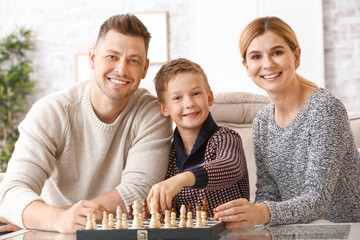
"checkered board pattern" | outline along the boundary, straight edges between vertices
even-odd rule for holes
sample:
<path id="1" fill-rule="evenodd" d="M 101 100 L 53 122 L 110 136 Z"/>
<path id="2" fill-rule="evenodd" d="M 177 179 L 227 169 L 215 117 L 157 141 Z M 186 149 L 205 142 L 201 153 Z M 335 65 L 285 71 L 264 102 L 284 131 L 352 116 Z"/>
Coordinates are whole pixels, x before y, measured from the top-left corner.
<path id="1" fill-rule="evenodd" d="M 219 239 L 219 234 L 226 230 L 225 223 L 217 221 L 208 220 L 208 226 L 206 226 L 199 228 L 194 227 L 190 228 L 181 228 L 177 227 L 169 228 L 163 228 L 163 223 L 161 228 L 155 229 L 149 229 L 149 220 L 144 220 L 144 227 L 140 229 L 131 229 L 131 220 L 128 220 L 129 228 L 127 229 L 101 229 L 101 225 L 98 226 L 98 229 L 94 230 L 88 230 L 84 229 L 76 231 L 76 240 L 114 240 L 133 239 L 137 240 L 160 239 L 164 240 L 169 239 L 194 239 L 198 240 L 202 239 L 211 240 L 215 240 Z"/>

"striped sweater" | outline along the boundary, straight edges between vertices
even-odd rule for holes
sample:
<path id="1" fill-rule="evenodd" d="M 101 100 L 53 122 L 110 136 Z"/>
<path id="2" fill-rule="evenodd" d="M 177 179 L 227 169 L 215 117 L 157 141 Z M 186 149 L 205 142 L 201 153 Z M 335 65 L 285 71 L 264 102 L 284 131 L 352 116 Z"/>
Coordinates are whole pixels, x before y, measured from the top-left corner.
<path id="1" fill-rule="evenodd" d="M 190 171 L 195 175 L 196 181 L 194 187 L 184 187 L 175 197 L 176 209 L 179 214 L 180 207 L 184 204 L 187 208 L 190 202 L 195 215 L 196 206 L 201 205 L 205 197 L 208 202 L 208 215 L 213 216 L 212 209 L 223 203 L 242 197 L 249 199 L 249 184 L 248 175 L 245 157 L 241 139 L 238 133 L 226 127 L 218 127 L 212 118 L 210 113 L 208 117 L 204 123 L 191 152 L 189 156 L 186 157 L 179 132 L 175 128 L 173 144 L 170 153 L 170 160 L 166 179 L 185 171 Z"/>

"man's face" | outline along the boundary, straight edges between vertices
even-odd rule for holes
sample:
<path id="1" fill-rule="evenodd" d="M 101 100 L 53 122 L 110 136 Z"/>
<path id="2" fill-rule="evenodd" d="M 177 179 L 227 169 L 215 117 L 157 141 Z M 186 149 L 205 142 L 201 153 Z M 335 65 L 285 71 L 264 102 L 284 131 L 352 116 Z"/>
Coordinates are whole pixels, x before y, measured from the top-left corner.
<path id="1" fill-rule="evenodd" d="M 114 30 L 110 30 L 104 37 L 99 40 L 95 48 L 91 49 L 89 54 L 91 66 L 91 68 L 95 70 L 95 75 L 97 87 L 112 101 L 121 102 L 127 101 L 132 93 L 136 91 L 140 83 L 141 79 L 145 78 L 149 64 L 146 54 L 145 46 L 143 38 L 139 36 L 130 36 L 124 35 Z"/>

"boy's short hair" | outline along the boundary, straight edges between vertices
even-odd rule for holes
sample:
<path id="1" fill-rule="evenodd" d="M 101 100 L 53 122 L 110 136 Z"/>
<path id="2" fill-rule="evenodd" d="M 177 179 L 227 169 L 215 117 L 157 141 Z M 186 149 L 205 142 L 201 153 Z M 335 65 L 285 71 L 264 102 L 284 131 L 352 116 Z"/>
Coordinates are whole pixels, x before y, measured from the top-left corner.
<path id="1" fill-rule="evenodd" d="M 158 98 L 160 102 L 164 103 L 164 93 L 167 89 L 168 82 L 175 78 L 178 74 L 183 73 L 189 72 L 194 73 L 199 75 L 204 82 L 205 88 L 207 93 L 209 94 L 211 90 L 210 86 L 208 82 L 207 77 L 205 73 L 201 67 L 196 63 L 184 58 L 180 58 L 172 60 L 168 63 L 164 64 L 157 73 L 154 79 L 155 87 Z"/>

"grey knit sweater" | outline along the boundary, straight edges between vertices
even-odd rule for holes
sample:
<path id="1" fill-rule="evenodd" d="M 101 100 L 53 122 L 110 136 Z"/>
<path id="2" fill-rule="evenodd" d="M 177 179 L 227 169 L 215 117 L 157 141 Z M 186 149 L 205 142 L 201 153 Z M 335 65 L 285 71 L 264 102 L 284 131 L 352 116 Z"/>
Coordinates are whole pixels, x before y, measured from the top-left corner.
<path id="1" fill-rule="evenodd" d="M 271 215 L 270 225 L 279 224 L 305 223 L 317 219 L 324 219 L 335 222 L 360 222 L 360 158 L 349 123 L 346 110 L 342 103 L 326 90 L 321 88 L 315 91 L 289 126 L 282 128 L 277 125 L 274 120 L 274 107 L 272 103 L 261 110 L 254 121 L 253 128 L 254 133 L 253 138 L 257 169 L 257 180 L 256 203 L 264 202 L 268 205 Z"/>

